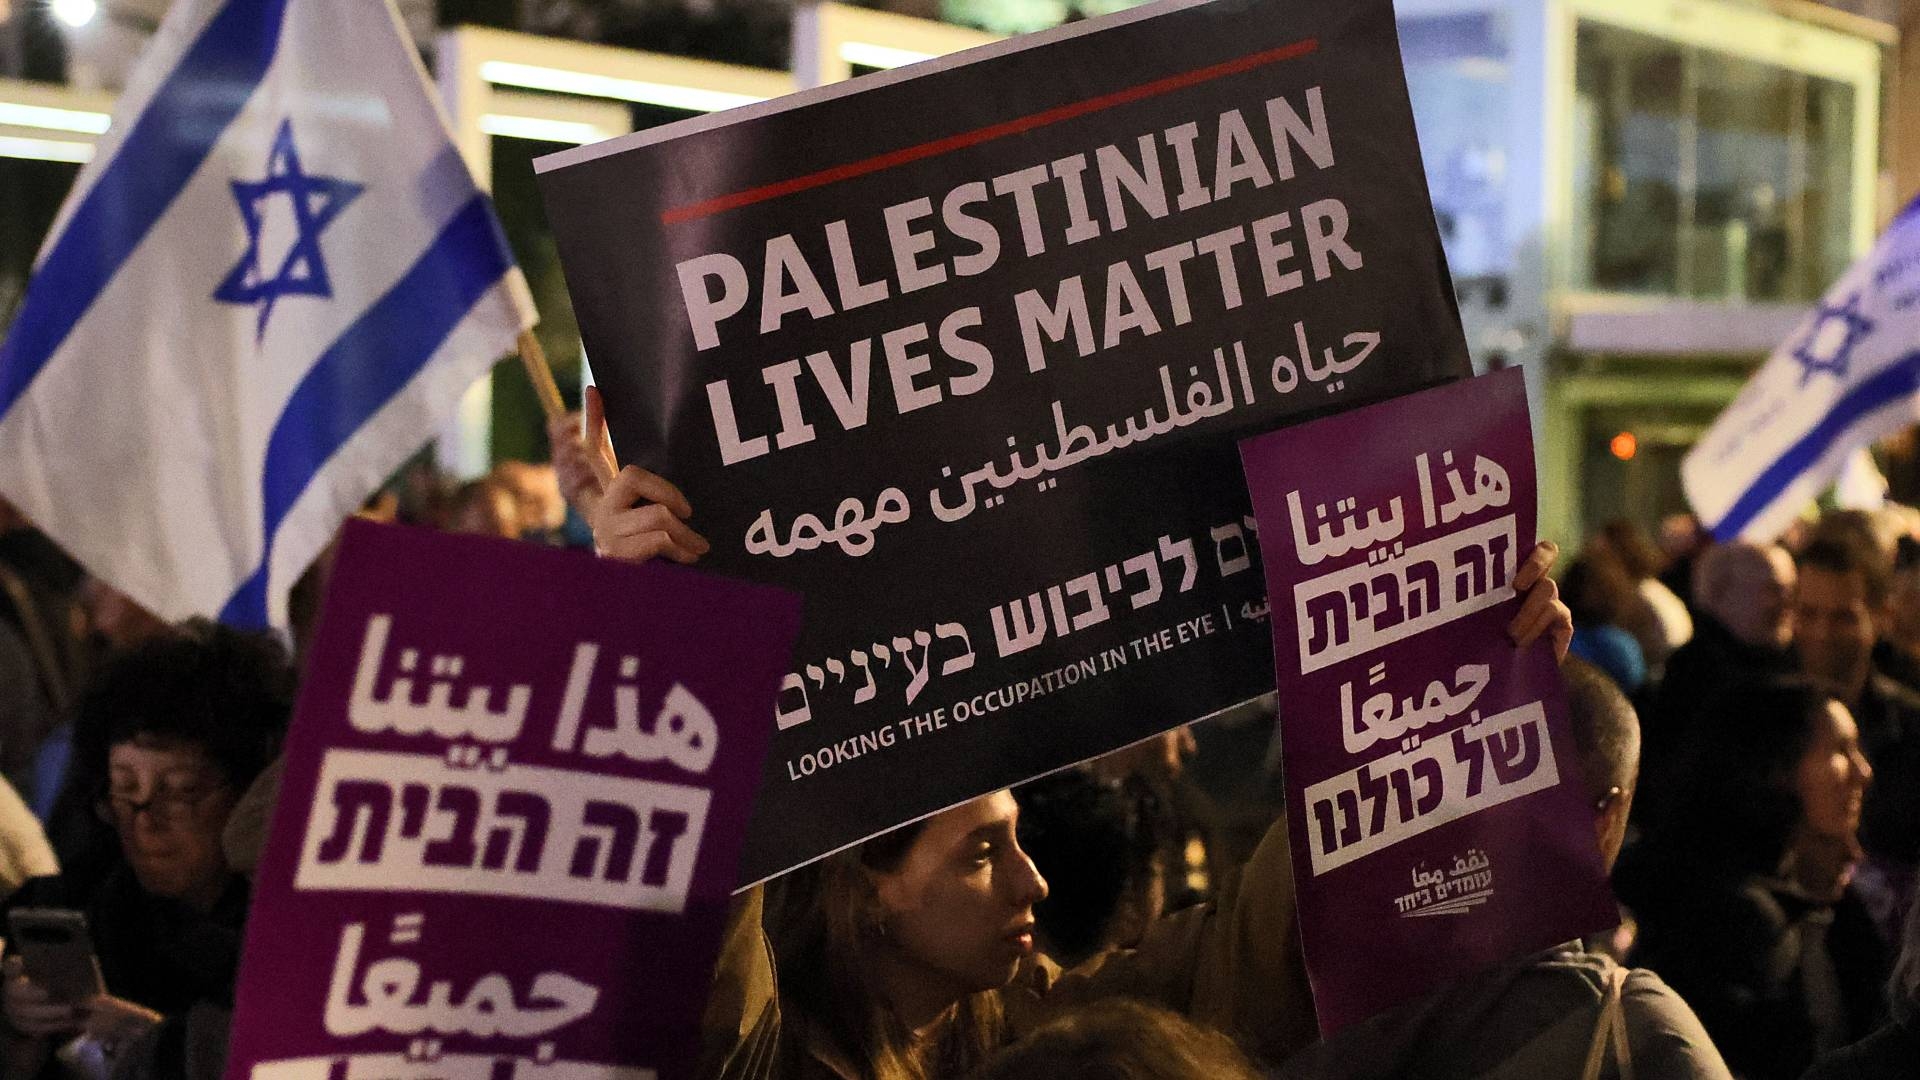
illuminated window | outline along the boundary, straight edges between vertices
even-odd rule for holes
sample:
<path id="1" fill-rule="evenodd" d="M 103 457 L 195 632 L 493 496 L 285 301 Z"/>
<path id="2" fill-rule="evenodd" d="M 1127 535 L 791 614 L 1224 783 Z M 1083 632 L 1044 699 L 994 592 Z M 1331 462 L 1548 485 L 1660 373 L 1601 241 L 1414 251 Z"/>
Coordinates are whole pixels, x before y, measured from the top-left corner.
<path id="1" fill-rule="evenodd" d="M 1852 221 L 1854 92 L 1851 86 L 1781 67 L 1609 26 L 1583 23 L 1577 34 L 1573 220 L 1574 286 L 1588 291 L 1657 294 L 1712 300 L 1792 302 L 1816 298 L 1849 262 Z"/>

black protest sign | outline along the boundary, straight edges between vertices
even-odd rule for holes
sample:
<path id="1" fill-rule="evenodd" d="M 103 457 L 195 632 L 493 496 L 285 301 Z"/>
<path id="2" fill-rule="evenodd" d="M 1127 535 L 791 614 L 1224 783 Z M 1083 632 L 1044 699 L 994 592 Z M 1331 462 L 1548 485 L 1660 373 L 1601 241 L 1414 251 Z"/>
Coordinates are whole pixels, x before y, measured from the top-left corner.
<path id="1" fill-rule="evenodd" d="M 1289 420 L 1351 407 L 1466 374 L 1469 366 L 1421 168 L 1388 0 L 1316 5 L 1219 0 L 1159 5 L 542 159 L 541 185 L 621 459 L 659 471 L 683 487 L 713 548 L 704 567 L 803 591 L 806 624 L 782 695 L 766 781 L 743 861 L 747 881 L 769 876 L 906 820 L 1222 710 L 1273 688 L 1274 672 L 1252 518 L 1233 439 Z"/>

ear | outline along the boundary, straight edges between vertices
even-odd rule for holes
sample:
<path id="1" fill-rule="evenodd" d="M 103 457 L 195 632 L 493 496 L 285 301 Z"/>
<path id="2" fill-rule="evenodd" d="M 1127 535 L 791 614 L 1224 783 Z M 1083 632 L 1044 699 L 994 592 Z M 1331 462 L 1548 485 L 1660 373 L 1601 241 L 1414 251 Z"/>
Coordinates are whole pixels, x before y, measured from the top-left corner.
<path id="1" fill-rule="evenodd" d="M 1602 856 L 1604 865 L 1610 873 L 1624 843 L 1633 795 L 1632 788 L 1622 789 L 1615 788 L 1604 805 L 1595 808 L 1594 824 L 1596 843 Z"/>

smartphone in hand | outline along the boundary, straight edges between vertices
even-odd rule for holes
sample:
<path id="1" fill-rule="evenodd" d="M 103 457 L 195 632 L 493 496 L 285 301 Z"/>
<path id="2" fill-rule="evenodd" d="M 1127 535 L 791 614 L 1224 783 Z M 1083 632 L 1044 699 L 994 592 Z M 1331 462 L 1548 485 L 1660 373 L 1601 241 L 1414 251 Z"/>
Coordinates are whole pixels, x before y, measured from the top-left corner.
<path id="1" fill-rule="evenodd" d="M 27 976 L 58 1002 L 79 1005 L 105 992 L 104 983 L 84 915 L 74 910 L 50 908 L 21 908 L 9 913 L 9 950 L 21 956 Z"/>

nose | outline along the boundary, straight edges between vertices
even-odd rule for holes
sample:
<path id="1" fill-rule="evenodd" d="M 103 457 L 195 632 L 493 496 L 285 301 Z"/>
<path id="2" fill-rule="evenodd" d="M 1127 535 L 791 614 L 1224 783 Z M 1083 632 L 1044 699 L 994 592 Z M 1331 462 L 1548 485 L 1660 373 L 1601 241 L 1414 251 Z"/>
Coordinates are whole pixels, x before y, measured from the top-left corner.
<path id="1" fill-rule="evenodd" d="M 1851 755 L 1858 784 L 1864 788 L 1872 783 L 1874 772 L 1871 766 L 1860 751 L 1856 749 Z"/>
<path id="2" fill-rule="evenodd" d="M 1029 907 L 1043 901 L 1049 893 L 1049 886 L 1032 861 L 1023 850 L 1016 849 L 1017 862 L 1014 886 L 1016 902 L 1019 907 Z"/>

